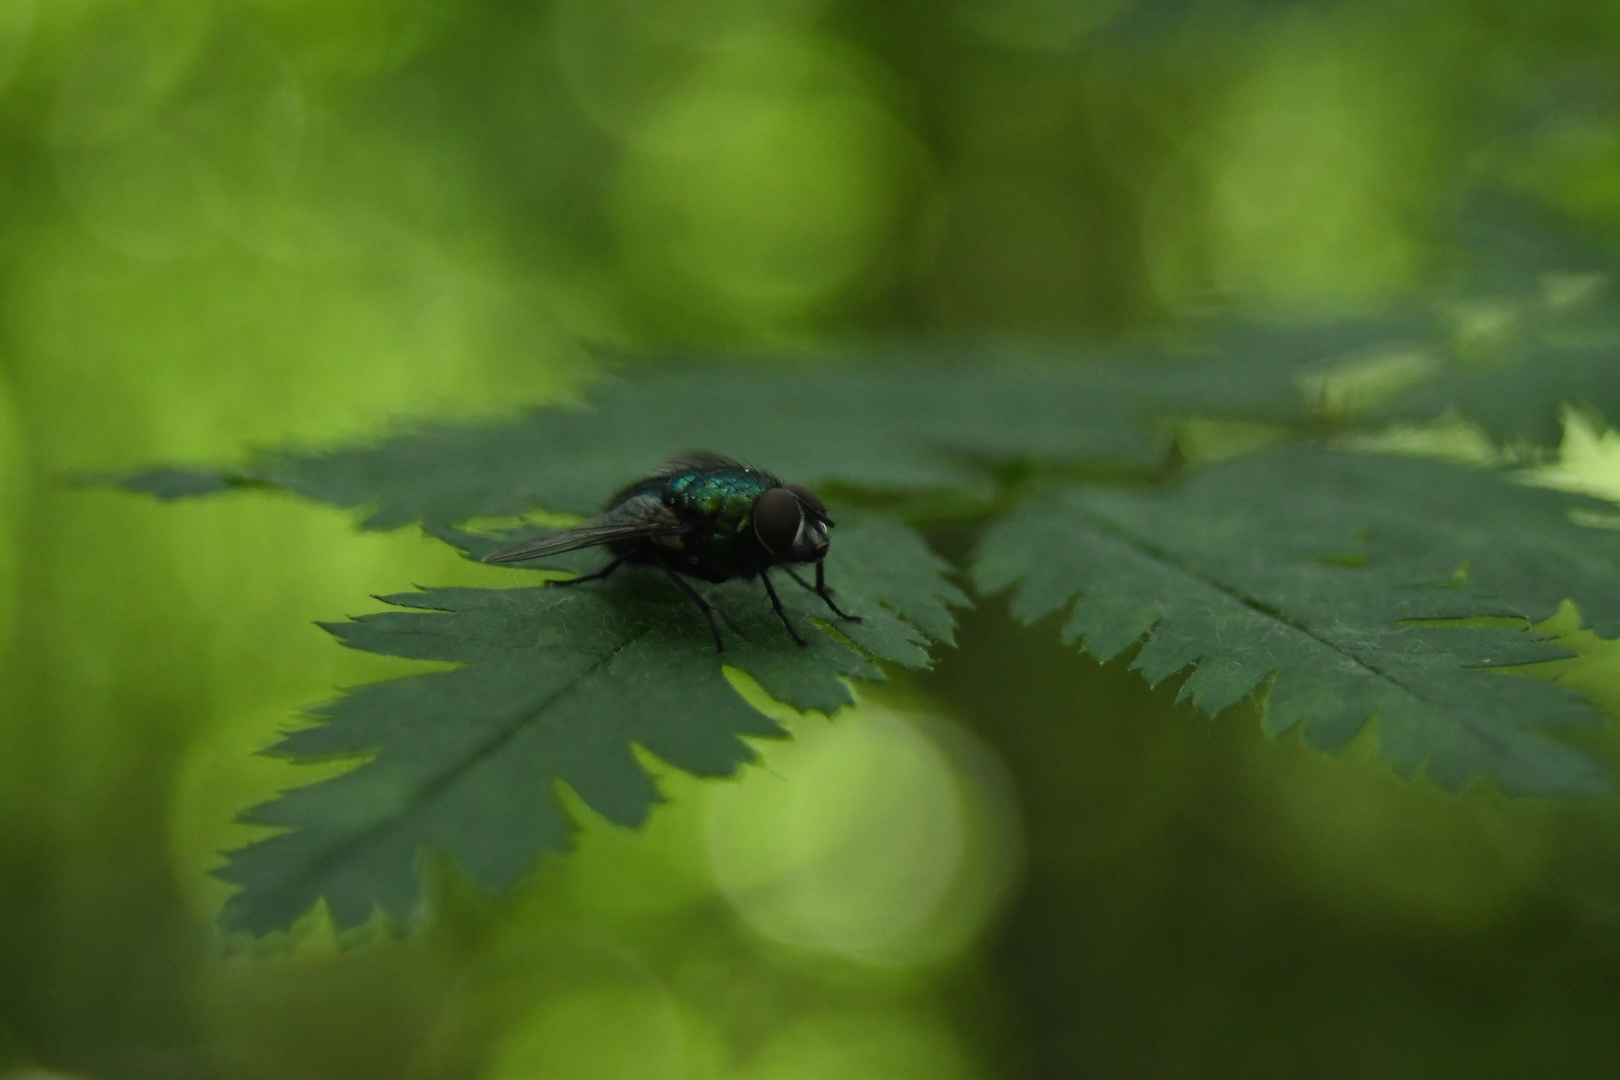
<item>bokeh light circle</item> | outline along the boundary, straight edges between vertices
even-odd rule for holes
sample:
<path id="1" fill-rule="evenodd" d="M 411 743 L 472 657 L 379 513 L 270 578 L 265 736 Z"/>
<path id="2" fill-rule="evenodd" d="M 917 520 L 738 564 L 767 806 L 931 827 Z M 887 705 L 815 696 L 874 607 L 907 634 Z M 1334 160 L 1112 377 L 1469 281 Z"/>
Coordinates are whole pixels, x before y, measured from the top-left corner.
<path id="1" fill-rule="evenodd" d="M 1320 906 L 1348 924 L 1364 926 L 1391 923 L 1449 933 L 1477 933 L 1510 919 L 1532 900 L 1551 857 L 1543 817 L 1481 787 L 1460 794 L 1398 776 L 1378 759 L 1376 723 L 1332 759 L 1299 745 L 1279 746 L 1258 740 L 1247 746 L 1243 767 L 1252 778 L 1246 787 L 1254 803 L 1234 832 L 1236 842 L 1257 852 Z"/>
<path id="2" fill-rule="evenodd" d="M 28 456 L 23 427 L 9 381 L 0 374 L 0 661 L 5 658 L 15 637 L 20 563 L 22 548 L 22 529 L 27 508 Z"/>
<path id="3" fill-rule="evenodd" d="M 488 1080 L 525 1080 L 563 1076 L 571 1080 L 676 1080 L 688 1074 L 685 1021 L 668 989 L 642 958 L 619 943 L 584 933 L 538 932 L 530 920 L 518 920 L 508 926 L 445 1001 L 429 1039 L 430 1069 L 436 1075 L 477 1075 Z"/>
<path id="4" fill-rule="evenodd" d="M 550 49 L 559 73 L 579 107 L 597 125 L 619 136 L 634 136 L 685 83 L 724 54 L 761 48 L 777 49 L 807 29 L 828 0 L 561 0 L 553 6 L 547 29 Z"/>
<path id="5" fill-rule="evenodd" d="M 923 152 L 912 135 L 863 84 L 854 62 L 809 42 L 761 44 L 718 59 L 683 87 L 631 138 L 612 196 L 612 211 L 628 270 L 659 292 L 684 293 L 683 309 L 707 309 L 712 322 L 766 329 L 793 325 L 838 298 L 881 264 L 908 211 L 923 173 Z"/>
<path id="6" fill-rule="evenodd" d="M 739 782 L 717 788 L 710 801 L 707 827 L 712 868 L 722 893 L 757 933 L 782 943 L 872 963 L 902 966 L 934 961 L 961 949 L 979 934 L 1017 872 L 1021 840 L 1009 788 L 991 754 L 960 729 L 933 718 L 908 716 L 867 705 L 828 724 L 806 723 L 792 741 L 763 748 L 763 768 L 748 771 Z"/>
<path id="7" fill-rule="evenodd" d="M 221 233 L 253 235 L 269 205 L 273 214 L 297 167 L 304 129 L 304 105 L 291 69 L 264 37 L 241 22 L 214 19 L 206 8 L 167 6 L 114 16 L 89 41 L 61 85 L 51 120 L 50 137 L 58 178 L 88 227 L 103 240 L 127 254 L 157 260 L 193 256 L 207 249 Z"/>
<path id="8" fill-rule="evenodd" d="M 1074 49 L 1093 32 L 1106 26 L 1133 4 L 1136 0 L 965 0 L 957 6 L 957 20 L 974 35 L 991 44 L 1021 51 L 1059 53 Z"/>
<path id="9" fill-rule="evenodd" d="M 1386 78 L 1367 78 L 1368 66 L 1388 63 L 1370 43 L 1347 44 L 1308 19 L 1276 33 L 1257 62 L 1159 171 L 1146 195 L 1143 218 L 1145 262 L 1159 300 L 1170 310 L 1185 311 L 1216 297 L 1282 310 L 1357 310 L 1388 299 L 1410 285 L 1419 266 L 1419 245 L 1409 223 L 1419 214 L 1418 193 L 1433 162 L 1409 151 L 1440 121 L 1431 89 L 1405 70 Z"/>
<path id="10" fill-rule="evenodd" d="M 16 72 L 27 49 L 33 27 L 35 12 L 35 0 L 8 0 L 0 5 L 0 89 L 5 89 Z"/>
<path id="11" fill-rule="evenodd" d="M 947 1025 L 928 1016 L 896 1012 L 872 1011 L 857 1015 L 835 1013 L 810 1017 L 784 1029 L 768 1042 L 740 1073 L 738 1080 L 966 1080 L 976 1073 Z"/>
<path id="12" fill-rule="evenodd" d="M 611 987 L 580 990 L 543 1002 L 508 1035 L 496 1053 L 493 1066 L 483 1075 L 489 1080 L 537 1080 L 550 1077 L 567 1077 L 571 1080 L 679 1080 L 684 1070 L 678 1019 L 668 996 L 655 989 L 639 987 Z"/>

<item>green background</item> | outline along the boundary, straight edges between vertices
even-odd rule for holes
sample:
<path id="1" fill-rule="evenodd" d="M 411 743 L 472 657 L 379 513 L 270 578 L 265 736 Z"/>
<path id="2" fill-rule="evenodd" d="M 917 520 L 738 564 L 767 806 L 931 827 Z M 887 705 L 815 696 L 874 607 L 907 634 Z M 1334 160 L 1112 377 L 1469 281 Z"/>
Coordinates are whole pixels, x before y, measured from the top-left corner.
<path id="1" fill-rule="evenodd" d="M 332 689 L 411 669 L 342 650 L 310 623 L 365 611 L 411 583 L 509 583 L 413 533 L 357 534 L 344 514 L 250 494 L 169 507 L 67 483 L 73 470 L 235 458 L 254 445 L 327 445 L 426 417 L 491 415 L 578 395 L 606 354 L 682 348 L 798 354 L 836 343 L 1118 337 L 1233 301 L 1267 313 L 1332 317 L 1390 310 L 1448 285 L 1447 229 L 1463 192 L 1484 186 L 1528 195 L 1579 219 L 1592 236 L 1620 236 L 1620 4 L 1587 2 L 1219 3 L 1132 0 L 559 0 L 553 3 L 432 0 L 0 0 L 0 1076 L 197 1077 L 946 1078 L 1048 1076 L 1613 1076 L 1620 1067 L 1620 839 L 1610 807 L 1511 803 L 1480 787 L 1456 797 L 1397 780 L 1356 746 L 1336 759 L 1261 738 L 1251 706 L 1207 722 L 1127 673 L 1060 650 L 1050 626 L 1018 630 L 994 600 L 972 615 L 937 673 L 871 692 L 851 717 L 789 719 L 799 736 L 734 785 L 664 779 L 672 802 L 642 836 L 586 820 L 577 855 L 547 862 L 513 897 L 484 898 L 435 865 L 434 918 L 414 935 L 338 944 L 315 914 L 290 935 L 254 946 L 215 939 L 217 850 L 254 838 L 231 815 L 308 774 L 250 754 Z M 1620 661 L 1592 641 L 1590 659 L 1562 676 L 1620 706 Z"/>

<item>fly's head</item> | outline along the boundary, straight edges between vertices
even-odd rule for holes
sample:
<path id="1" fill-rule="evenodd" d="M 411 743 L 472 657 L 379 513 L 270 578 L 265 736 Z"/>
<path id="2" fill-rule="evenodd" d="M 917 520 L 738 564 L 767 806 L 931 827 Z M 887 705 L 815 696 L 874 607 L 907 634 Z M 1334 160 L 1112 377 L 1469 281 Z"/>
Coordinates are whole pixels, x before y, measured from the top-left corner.
<path id="1" fill-rule="evenodd" d="M 829 544 L 827 529 L 833 525 L 820 499 L 805 487 L 795 484 L 787 484 L 766 490 L 756 501 L 753 511 L 753 524 L 756 536 L 767 551 L 777 559 L 790 562 L 816 562 L 825 557 Z"/>

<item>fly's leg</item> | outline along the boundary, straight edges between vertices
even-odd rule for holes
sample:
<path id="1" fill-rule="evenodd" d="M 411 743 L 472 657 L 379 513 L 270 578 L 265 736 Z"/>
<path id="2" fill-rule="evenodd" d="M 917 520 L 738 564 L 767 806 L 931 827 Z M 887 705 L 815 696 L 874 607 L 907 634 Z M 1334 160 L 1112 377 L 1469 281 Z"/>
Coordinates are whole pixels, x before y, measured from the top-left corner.
<path id="1" fill-rule="evenodd" d="M 806 582 L 791 568 L 785 568 L 791 577 L 804 588 L 817 594 L 826 604 L 835 615 L 847 621 L 858 622 L 863 621 L 862 617 L 849 614 L 839 609 L 826 590 L 825 581 L 824 563 L 817 561 L 816 584 L 813 586 Z"/>
<path id="2" fill-rule="evenodd" d="M 712 606 L 683 578 L 664 563 L 657 564 L 675 584 L 697 605 L 707 618 L 714 640 L 717 654 L 723 653 L 724 647 Z"/>
<path id="3" fill-rule="evenodd" d="M 774 610 L 794 641 L 802 647 L 809 644 L 801 638 L 788 619 L 772 583 L 767 570 L 762 570 L 760 575 Z"/>
<path id="4" fill-rule="evenodd" d="M 816 583 L 813 591 L 822 598 L 833 613 L 845 621 L 862 622 L 862 617 L 849 614 L 839 609 L 826 589 L 825 578 L 824 562 L 819 560 L 816 564 Z"/>
<path id="5" fill-rule="evenodd" d="M 545 584 L 549 586 L 568 586 L 575 585 L 585 582 L 604 579 L 609 576 L 630 557 L 627 553 L 616 558 L 601 570 L 569 579 L 556 579 L 548 580 Z"/>

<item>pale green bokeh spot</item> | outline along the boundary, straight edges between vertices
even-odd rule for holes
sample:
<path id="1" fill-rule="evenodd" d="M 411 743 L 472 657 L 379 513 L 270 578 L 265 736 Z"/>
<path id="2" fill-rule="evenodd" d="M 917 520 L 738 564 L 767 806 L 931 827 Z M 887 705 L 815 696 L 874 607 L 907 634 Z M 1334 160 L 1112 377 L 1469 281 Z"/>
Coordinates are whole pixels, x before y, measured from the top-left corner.
<path id="1" fill-rule="evenodd" d="M 631 143 L 613 193 L 613 211 L 628 265 L 635 277 L 665 292 L 670 278 L 701 305 L 681 318 L 768 333 L 790 330 L 877 270 L 878 258 L 900 224 L 920 170 L 921 151 L 907 130 L 888 113 L 875 93 L 866 87 L 857 57 L 814 40 L 769 40 L 720 54 L 643 127 Z"/>
<path id="2" fill-rule="evenodd" d="M 572 1080 L 679 1080 L 683 1073 L 679 1024 L 668 998 L 639 990 L 615 989 L 576 993 L 542 1005 L 506 1040 L 486 1076 L 490 1080 L 542 1080 L 554 1077 L 568 1077 Z"/>
<path id="3" fill-rule="evenodd" d="M 840 714 L 836 721 L 798 723 L 792 743 L 761 744 L 762 762 L 735 783 L 716 787 L 709 800 L 708 841 L 714 874 L 724 895 L 758 933 L 797 947 L 882 965 L 907 966 L 939 960 L 965 947 L 978 935 L 1016 875 L 1021 842 L 1009 791 L 992 756 L 964 733 L 937 720 L 909 717 L 869 705 Z"/>
<path id="4" fill-rule="evenodd" d="M 651 773 L 666 804 L 656 807 L 645 825 L 638 831 L 609 823 L 569 791 L 565 803 L 570 816 L 580 827 L 565 868 L 568 891 L 582 908 L 607 914 L 642 918 L 688 907 L 715 892 L 704 839 L 703 797 L 709 783 L 663 765 L 641 751 L 637 757 Z"/>
<path id="5" fill-rule="evenodd" d="M 303 102 L 290 68 L 264 37 L 243 23 L 212 17 L 207 5 L 169 6 L 127 12 L 106 22 L 93 34 L 61 85 L 51 123 L 51 140 L 59 179 L 89 227 L 106 242 L 133 256 L 158 259 L 179 258 L 208 249 L 222 228 L 242 229 L 256 214 L 255 205 L 275 198 L 290 182 L 297 166 L 304 124 Z"/>
<path id="6" fill-rule="evenodd" d="M 54 146 L 76 149 L 104 145 L 140 135 L 159 119 L 183 89 L 219 23 L 213 5 L 167 2 L 138 8 L 113 6 L 81 43 L 79 55 L 63 74 L 50 119 L 50 133 Z"/>
<path id="7" fill-rule="evenodd" d="M 977 943 L 1020 886 L 1025 863 L 1026 843 L 1016 783 L 998 754 L 962 726 L 928 714 L 908 713 L 903 717 L 943 752 L 949 762 L 963 808 L 964 842 L 956 876 L 933 910 L 906 935 L 867 955 L 866 959 L 884 964 L 918 966 L 950 962 Z"/>
<path id="8" fill-rule="evenodd" d="M 709 822 L 710 849 L 716 877 L 729 900 L 757 930 L 773 938 L 821 950 L 858 955 L 876 950 L 903 936 L 935 909 L 958 871 L 966 836 L 961 799 L 944 753 L 899 718 L 874 708 L 843 714 L 837 724 L 803 725 L 794 742 L 767 750 L 763 767 L 713 794 Z"/>
<path id="9" fill-rule="evenodd" d="M 577 942 L 558 942 L 529 954 L 529 978 L 510 966 L 505 976 L 481 981 L 474 993 L 481 998 L 485 1025 L 515 1003 L 526 982 L 533 996 L 530 1004 L 494 1044 L 481 1075 L 488 1080 L 539 1080 L 562 1076 L 574 1080 L 679 1080 L 687 1074 L 683 1023 L 673 1000 L 656 977 L 632 956 L 582 939 Z M 487 995 L 497 990 L 508 997 L 504 1006 Z"/>
<path id="10" fill-rule="evenodd" d="M 1402 189 L 1413 166 L 1402 154 L 1402 141 L 1416 137 L 1400 129 L 1422 122 L 1407 98 L 1416 89 L 1398 79 L 1369 78 L 1369 70 L 1385 67 L 1376 55 L 1352 49 L 1332 50 L 1308 40 L 1285 40 L 1269 68 L 1246 87 L 1226 120 L 1214 169 L 1212 201 L 1216 279 L 1226 290 L 1284 304 L 1321 305 L 1334 297 L 1384 298 L 1412 279 L 1418 254 L 1401 217 Z"/>
<path id="11" fill-rule="evenodd" d="M 22 528 L 26 520 L 29 478 L 27 446 L 15 400 L 8 382 L 0 368 L 0 660 L 4 660 L 9 652 L 16 630 Z"/>
<path id="12" fill-rule="evenodd" d="M 226 254 L 174 263 L 131 263 L 114 257 L 88 237 L 63 232 L 40 238 L 27 271 L 15 280 L 11 301 L 16 335 L 28 350 L 13 372 L 19 399 L 48 419 L 42 457 L 51 468 L 98 468 L 119 460 L 232 460 L 247 446 L 363 438 L 406 416 L 494 413 L 516 401 L 553 400 L 571 380 L 557 331 L 546 324 L 545 295 L 537 295 L 488 260 L 447 252 L 429 239 L 394 232 L 387 243 L 312 265 L 290 266 Z M 75 427 L 53 421 L 63 415 L 84 421 Z"/>
<path id="13" fill-rule="evenodd" d="M 1510 184 L 1551 203 L 1580 220 L 1604 222 L 1611 230 L 1620 224 L 1620 121 L 1612 117 L 1568 117 L 1542 127 L 1525 154 L 1507 161 L 1504 171 Z"/>
<path id="14" fill-rule="evenodd" d="M 582 111 L 604 129 L 622 137 L 634 137 L 704 67 L 713 63 L 717 54 L 755 47 L 802 32 L 827 4 L 826 0 L 560 0 L 552 9 L 548 30 L 550 47 L 559 71 Z"/>
<path id="15" fill-rule="evenodd" d="M 241 0 L 240 6 L 257 24 L 273 30 L 277 41 L 288 50 L 288 60 L 301 76 L 322 84 L 342 84 L 386 74 L 408 62 L 432 41 L 431 31 L 443 22 L 450 10 L 435 0 L 345 0 L 339 4 L 328 0 Z"/>
<path id="16" fill-rule="evenodd" d="M 815 1016 L 788 1027 L 769 1042 L 755 1058 L 735 1073 L 736 1080 L 968 1080 L 979 1073 L 955 1041 L 948 1027 L 923 1015 L 876 1010 L 861 1014 L 839 1014 Z"/>
<path id="17" fill-rule="evenodd" d="M 653 32 L 695 47 L 720 48 L 734 42 L 790 35 L 808 28 L 830 5 L 830 0 L 629 0 L 625 7 L 634 11 L 636 20 Z"/>
<path id="18" fill-rule="evenodd" d="M 35 0 L 4 0 L 0 5 L 0 92 L 8 86 L 27 50 L 35 18 Z"/>
<path id="19" fill-rule="evenodd" d="M 647 5 L 636 0 L 560 0 L 552 6 L 547 43 L 560 75 L 581 112 L 602 129 L 622 137 L 634 135 L 657 113 L 671 94 L 676 93 L 702 60 L 701 55 L 646 25 Z"/>
<path id="20" fill-rule="evenodd" d="M 1134 4 L 1137 0 L 963 0 L 957 5 L 956 18 L 969 31 L 988 43 L 1006 48 L 1037 52 L 1065 52 L 1082 43 L 1089 34 L 1107 25 Z"/>
<path id="21" fill-rule="evenodd" d="M 1361 38 L 1301 17 L 1274 32 L 1261 61 L 1221 104 L 1213 119 L 1186 145 L 1181 160 L 1162 174 L 1146 207 L 1145 242 L 1149 273 L 1162 300 L 1174 310 L 1197 305 L 1211 291 L 1265 308 L 1351 311 L 1386 301 L 1411 285 L 1421 267 L 1422 251 L 1412 232 L 1427 164 L 1414 149 L 1432 144 L 1435 94 L 1415 79 L 1393 39 Z"/>
<path id="22" fill-rule="evenodd" d="M 1551 853 L 1542 812 L 1478 785 L 1458 795 L 1401 777 L 1378 762 L 1378 724 L 1374 722 L 1330 759 L 1290 738 L 1280 744 L 1253 740 L 1245 763 L 1253 804 L 1235 817 L 1243 831 L 1238 844 L 1257 847 L 1321 906 L 1347 922 L 1369 926 L 1388 923 L 1422 926 L 1449 933 L 1479 933 L 1512 917 L 1534 897 Z"/>

